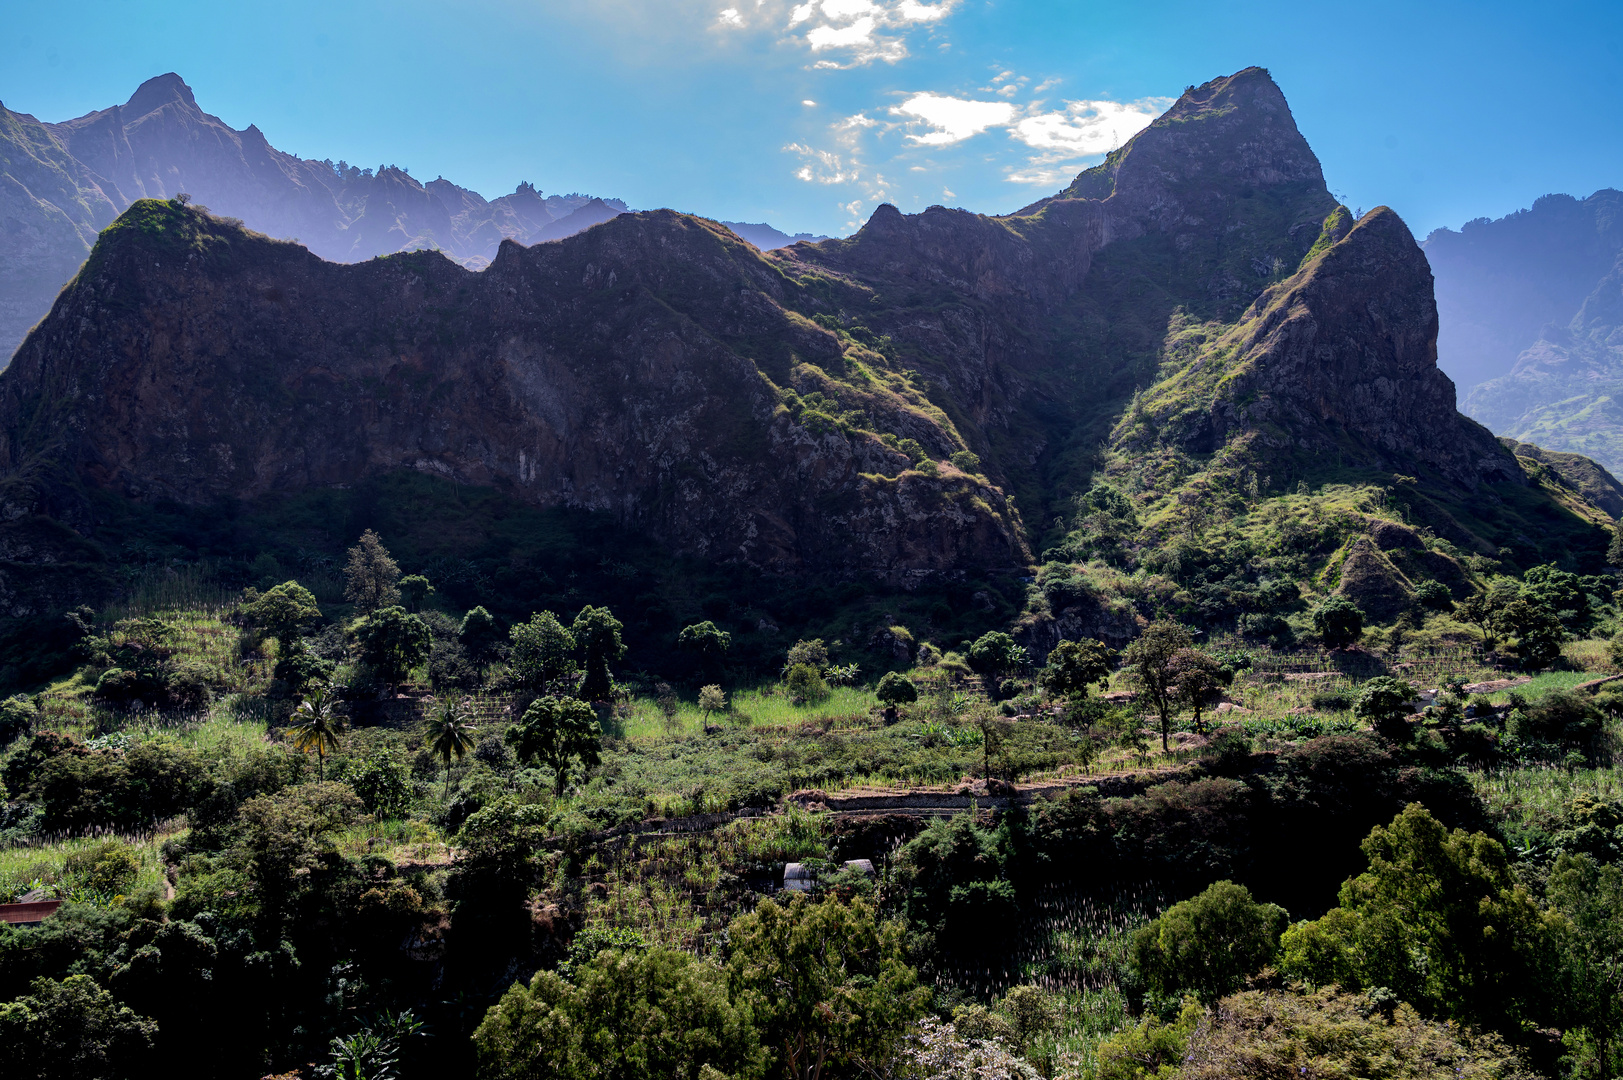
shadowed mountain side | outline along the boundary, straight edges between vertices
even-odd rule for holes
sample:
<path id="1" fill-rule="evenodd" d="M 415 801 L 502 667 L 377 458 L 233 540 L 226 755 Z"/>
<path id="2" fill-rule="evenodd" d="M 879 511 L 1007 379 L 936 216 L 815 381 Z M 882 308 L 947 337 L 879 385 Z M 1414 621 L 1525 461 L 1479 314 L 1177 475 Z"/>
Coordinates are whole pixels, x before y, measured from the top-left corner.
<path id="1" fill-rule="evenodd" d="M 103 235 L 86 267 L 0 379 L 0 413 L 10 437 L 1 462 L 8 472 L 40 477 L 63 465 L 82 481 L 133 496 L 193 503 L 346 482 L 403 466 L 506 489 L 534 505 L 606 509 L 684 551 L 782 570 L 816 567 L 893 575 L 952 566 L 1012 565 L 1026 558 L 1014 516 L 997 489 L 947 466 L 934 478 L 909 469 L 909 460 L 869 433 L 797 422 L 749 354 L 751 345 L 833 363 L 842 355 L 840 339 L 779 306 L 799 289 L 748 246 L 708 223 L 666 211 L 626 216 L 567 241 L 527 249 L 505 243 L 489 270 L 476 275 L 429 251 L 343 267 L 174 203 L 142 200 Z"/>
<path id="2" fill-rule="evenodd" d="M 1332 454 L 1353 467 L 1399 471 L 1470 488 L 1482 482 L 1523 482 L 1515 460 L 1488 431 L 1456 412 L 1453 383 L 1436 367 L 1437 318 L 1427 261 L 1401 218 L 1385 207 L 1375 209 L 1337 239 L 1343 226 L 1332 217 L 1317 249 L 1295 275 L 1263 292 L 1238 325 L 1184 370 L 1151 393 L 1138 418 L 1128 418 L 1118 436 L 1126 448 L 1164 434 L 1192 453 L 1208 454 L 1243 438 L 1257 458 L 1282 451 Z"/>
<path id="3" fill-rule="evenodd" d="M 1477 386 L 1466 399 L 1466 408 L 1475 416 L 1511 438 L 1534 442 L 1550 450 L 1583 453 L 1609 468 L 1623 468 L 1623 259 L 1621 255 L 1609 274 L 1602 278 L 1566 326 L 1545 325 L 1537 342 L 1521 353 L 1510 373 Z"/>
<path id="4" fill-rule="evenodd" d="M 1453 384 L 1435 367 L 1437 318 L 1428 263 L 1400 219 L 1384 208 L 1355 223 L 1334 201 L 1269 74 L 1255 67 L 1195 88 L 1101 167 L 1022 216 L 990 217 L 935 206 L 914 216 L 883 205 L 854 237 L 761 252 L 718 224 L 668 211 L 622 214 L 599 202 L 576 212 L 608 219 L 557 244 L 503 244 L 489 268 L 474 274 L 435 252 L 414 252 L 345 268 L 175 202 L 141 201 L 123 215 L 0 380 L 7 513 L 45 510 L 70 519 L 88 487 L 196 506 L 313 486 L 346 485 L 405 466 L 507 491 L 536 506 L 602 509 L 681 551 L 768 568 L 883 575 L 1016 566 L 1047 546 L 1099 473 L 1139 468 L 1138 492 L 1156 500 L 1237 465 L 1259 482 L 1363 471 L 1414 478 L 1451 506 L 1476 498 L 1483 483 L 1527 488 L 1523 466 L 1485 431 L 1455 412 Z"/>

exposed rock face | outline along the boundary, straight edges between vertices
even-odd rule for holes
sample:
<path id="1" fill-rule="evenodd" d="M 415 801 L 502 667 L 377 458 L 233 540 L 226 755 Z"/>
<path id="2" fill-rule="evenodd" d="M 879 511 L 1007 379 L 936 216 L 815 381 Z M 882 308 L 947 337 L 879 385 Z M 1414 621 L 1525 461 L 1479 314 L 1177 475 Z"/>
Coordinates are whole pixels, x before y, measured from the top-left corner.
<path id="1" fill-rule="evenodd" d="M 668 211 L 628 217 L 562 245 L 504 246 L 489 271 L 475 275 L 435 253 L 409 254 L 352 267 L 324 262 L 297 245 L 261 238 L 173 203 L 140 202 L 103 238 L 85 271 L 0 379 L 0 405 L 11 437 L 0 458 L 8 471 L 44 454 L 96 486 L 194 504 L 316 485 L 344 484 L 375 471 L 404 466 L 509 489 L 528 502 L 609 510 L 690 552 L 783 570 L 852 568 L 889 575 L 948 567 L 1017 564 L 1025 557 L 1012 517 L 997 489 L 949 469 L 939 479 L 907 471 L 908 460 L 872 435 L 813 431 L 793 421 L 757 365 L 727 346 L 740 340 L 792 342 L 811 356 L 841 356 L 839 339 L 778 306 L 797 288 L 726 231 Z M 707 325 L 675 312 L 659 298 L 681 292 Z"/>
<path id="2" fill-rule="evenodd" d="M 1183 443 L 1203 453 L 1245 435 L 1264 448 L 1337 455 L 1346 463 L 1416 473 L 1472 488 L 1480 482 L 1524 482 L 1519 466 L 1490 433 L 1456 411 L 1453 384 L 1436 366 L 1437 319 L 1428 264 L 1404 223 L 1384 206 L 1371 212 L 1337 240 L 1328 225 L 1322 249 L 1308 258 L 1297 273 L 1261 294 L 1238 326 L 1159 392 L 1161 418 L 1181 430 Z M 1208 399 L 1205 415 L 1175 414 L 1174 408 Z"/>
<path id="3" fill-rule="evenodd" d="M 506 490 L 535 505 L 605 509 L 686 551 L 778 570 L 839 570 L 888 576 L 1023 564 L 1030 554 L 1012 492 L 1038 527 L 1088 483 L 1099 444 L 1136 389 L 1165 362 L 1171 329 L 1199 319 L 1215 339 L 1185 371 L 1146 394 L 1150 435 L 1130 424 L 1117 445 L 1172 438 L 1197 454 L 1247 439 L 1257 453 L 1333 454 L 1457 486 L 1522 477 L 1514 457 L 1453 410 L 1453 387 L 1435 367 L 1436 315 L 1424 256 L 1390 210 L 1344 221 L 1275 84 L 1257 68 L 1189 90 L 1168 114 L 1058 196 L 1004 219 L 935 207 L 912 217 L 884 205 L 854 238 L 761 253 L 720 226 L 666 211 L 615 216 L 557 245 L 503 244 L 489 268 L 476 274 L 431 251 L 342 267 L 172 202 L 140 201 L 121 217 L 0 379 L 1 462 L 10 512 L 29 513 L 75 483 L 190 504 L 356 480 L 403 466 Z"/>

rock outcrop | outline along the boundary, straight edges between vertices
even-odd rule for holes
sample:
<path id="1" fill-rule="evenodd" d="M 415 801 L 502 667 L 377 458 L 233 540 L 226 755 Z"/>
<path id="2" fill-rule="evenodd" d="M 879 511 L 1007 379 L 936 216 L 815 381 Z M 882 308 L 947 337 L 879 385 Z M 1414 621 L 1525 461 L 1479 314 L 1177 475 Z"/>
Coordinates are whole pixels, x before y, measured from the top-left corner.
<path id="1" fill-rule="evenodd" d="M 0 412 L 10 439 L 0 449 L 0 468 L 15 472 L 46 459 L 87 483 L 139 498 L 199 504 L 321 485 L 342 485 L 377 471 L 405 467 L 508 490 L 528 503 L 604 509 L 688 552 L 776 569 L 860 570 L 890 576 L 951 567 L 1018 565 L 1025 557 L 1017 523 L 997 488 L 946 466 L 927 476 L 873 433 L 796 421 L 747 349 L 758 344 L 829 363 L 842 360 L 840 339 L 782 307 L 799 288 L 725 230 L 672 212 L 626 216 L 560 245 L 504 246 L 487 272 L 473 273 L 430 251 L 344 267 L 171 202 L 140 201 L 103 236 L 85 269 L 0 378 Z"/>
<path id="2" fill-rule="evenodd" d="M 1353 228 L 1343 230 L 1340 210 L 1327 221 L 1321 241 L 1294 275 L 1264 291 L 1236 325 L 1177 376 L 1158 387 L 1148 407 L 1152 430 L 1172 430 L 1185 449 L 1206 454 L 1245 438 L 1257 452 L 1290 452 L 1332 457 L 1346 465 L 1404 473 L 1474 489 L 1479 483 L 1524 483 L 1520 466 L 1488 431 L 1456 412 L 1454 386 L 1436 365 L 1437 318 L 1427 261 L 1402 220 L 1383 206 L 1367 213 Z M 1144 424 L 1128 421 L 1122 432 L 1125 444 L 1144 440 Z"/>

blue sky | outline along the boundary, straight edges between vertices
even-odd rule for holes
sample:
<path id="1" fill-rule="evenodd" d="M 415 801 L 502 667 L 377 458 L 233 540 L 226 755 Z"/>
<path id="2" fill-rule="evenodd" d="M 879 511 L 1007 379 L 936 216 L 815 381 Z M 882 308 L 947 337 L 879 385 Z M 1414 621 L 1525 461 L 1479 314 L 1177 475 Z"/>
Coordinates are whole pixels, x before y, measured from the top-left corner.
<path id="1" fill-rule="evenodd" d="M 1272 70 L 1336 192 L 1353 208 L 1393 205 L 1417 232 L 1514 211 L 1550 190 L 1582 195 L 1623 182 L 1623 3 L 1254 3 L 1222 2 L 1056 3 L 1004 0 L 395 0 L 386 3 L 79 0 L 72 5 L 0 0 L 0 101 L 52 121 L 122 102 L 144 78 L 174 69 L 192 85 L 202 106 L 239 129 L 255 122 L 275 146 L 302 156 L 405 166 L 421 180 L 444 176 L 493 197 L 528 179 L 546 192 L 582 191 L 732 220 L 769 221 L 789 231 L 849 232 L 883 198 L 910 212 L 938 203 L 1004 213 L 1052 191 L 1146 121 L 1188 85 L 1256 63 Z"/>

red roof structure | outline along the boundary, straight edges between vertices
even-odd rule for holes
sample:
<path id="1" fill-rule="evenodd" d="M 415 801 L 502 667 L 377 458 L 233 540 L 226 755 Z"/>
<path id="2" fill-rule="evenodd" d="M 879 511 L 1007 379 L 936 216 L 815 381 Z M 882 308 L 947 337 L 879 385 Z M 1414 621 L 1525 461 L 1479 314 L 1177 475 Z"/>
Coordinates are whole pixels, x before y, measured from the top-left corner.
<path id="1" fill-rule="evenodd" d="M 61 906 L 62 901 L 52 900 L 27 903 L 0 904 L 0 923 L 25 926 L 37 925 Z"/>

